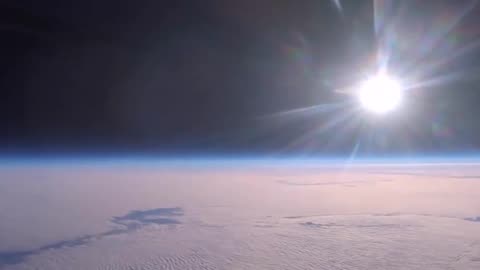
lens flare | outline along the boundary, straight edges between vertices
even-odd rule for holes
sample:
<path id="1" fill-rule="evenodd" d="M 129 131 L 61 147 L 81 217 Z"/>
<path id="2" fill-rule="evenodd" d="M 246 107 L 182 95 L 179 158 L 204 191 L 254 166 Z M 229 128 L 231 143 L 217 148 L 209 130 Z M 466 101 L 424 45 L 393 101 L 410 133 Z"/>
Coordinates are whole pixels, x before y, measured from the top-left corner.
<path id="1" fill-rule="evenodd" d="M 403 90 L 399 82 L 386 74 L 378 74 L 375 76 L 370 78 L 363 83 L 361 85 L 358 90 L 358 96 L 360 103 L 366 110 L 379 114 L 384 114 L 395 110 L 401 103 L 403 99 Z"/>

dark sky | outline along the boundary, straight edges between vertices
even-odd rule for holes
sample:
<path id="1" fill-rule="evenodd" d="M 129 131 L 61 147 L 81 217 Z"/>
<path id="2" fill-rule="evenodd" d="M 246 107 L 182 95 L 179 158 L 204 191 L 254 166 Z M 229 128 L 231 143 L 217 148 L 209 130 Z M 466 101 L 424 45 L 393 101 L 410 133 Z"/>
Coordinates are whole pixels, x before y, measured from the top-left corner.
<path id="1" fill-rule="evenodd" d="M 480 9 L 467 1 L 403 1 L 394 5 L 387 1 L 341 1 L 341 8 L 326 0 L 266 0 L 116 1 L 12 0 L 0 2 L 1 63 L 0 68 L 0 143 L 3 149 L 30 149 L 42 151 L 55 149 L 143 151 L 160 152 L 182 151 L 191 152 L 345 154 L 355 148 L 365 153 L 416 153 L 477 151 L 480 146 L 480 105 L 477 40 L 480 36 Z M 375 66 L 374 53 L 384 47 L 389 48 L 391 68 L 420 86 L 409 92 L 406 109 L 378 118 L 357 113 L 336 124 L 331 124 L 355 106 L 350 97 L 333 91 L 352 84 Z M 275 113 L 320 104 L 344 104 L 337 109 L 325 111 L 316 110 L 283 115 Z"/>

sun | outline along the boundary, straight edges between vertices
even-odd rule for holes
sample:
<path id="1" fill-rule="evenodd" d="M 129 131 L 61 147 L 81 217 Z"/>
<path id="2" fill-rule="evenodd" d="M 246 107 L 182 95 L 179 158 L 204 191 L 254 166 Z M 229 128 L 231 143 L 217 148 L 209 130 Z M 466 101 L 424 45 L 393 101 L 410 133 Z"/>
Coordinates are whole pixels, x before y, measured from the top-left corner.
<path id="1" fill-rule="evenodd" d="M 364 109 L 373 113 L 380 114 L 385 114 L 398 108 L 402 102 L 404 91 L 400 83 L 395 79 L 385 73 L 379 73 L 363 82 L 358 89 L 357 93 L 360 103 Z"/>

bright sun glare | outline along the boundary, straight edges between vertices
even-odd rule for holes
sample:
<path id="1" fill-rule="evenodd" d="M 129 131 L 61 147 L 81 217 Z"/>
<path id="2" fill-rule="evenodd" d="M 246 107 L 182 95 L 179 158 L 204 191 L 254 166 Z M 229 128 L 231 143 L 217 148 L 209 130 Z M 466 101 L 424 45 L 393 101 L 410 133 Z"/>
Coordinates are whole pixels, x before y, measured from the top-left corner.
<path id="1" fill-rule="evenodd" d="M 361 84 L 357 92 L 360 103 L 367 110 L 379 114 L 384 114 L 392 111 L 398 107 L 402 101 L 403 97 L 403 90 L 399 82 L 386 74 L 381 73 L 370 78 Z"/>

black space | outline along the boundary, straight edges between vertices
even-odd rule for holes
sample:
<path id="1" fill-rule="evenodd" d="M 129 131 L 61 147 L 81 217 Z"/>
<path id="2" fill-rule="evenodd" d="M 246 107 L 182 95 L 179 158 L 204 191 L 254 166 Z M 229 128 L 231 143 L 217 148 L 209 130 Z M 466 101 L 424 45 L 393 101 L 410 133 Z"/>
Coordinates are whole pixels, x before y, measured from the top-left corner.
<path id="1" fill-rule="evenodd" d="M 341 1 L 343 8 L 341 12 L 329 0 L 264 0 L 118 1 L 12 0 L 0 2 L 0 90 L 0 145 L 3 150 L 61 151 L 123 151 L 225 153 L 267 153 L 348 154 L 359 142 L 359 151 L 369 153 L 431 153 L 476 152 L 480 146 L 480 101 L 477 45 L 480 34 L 480 7 L 474 6 L 462 13 L 472 1 L 403 1 L 385 12 L 384 34 L 389 36 L 389 24 L 403 29 L 402 35 L 393 40 L 391 66 L 400 74 L 441 62 L 427 77 L 450 79 L 413 90 L 407 102 L 408 109 L 381 118 L 364 115 L 356 116 L 354 127 L 348 128 L 343 124 L 312 134 L 312 130 L 327 123 L 349 108 L 334 112 L 303 114 L 285 117 L 268 117 L 275 113 L 313 105 L 338 102 L 351 102 L 351 97 L 339 94 L 333 90 L 352 84 L 373 67 L 372 55 L 377 51 L 379 42 L 375 37 L 373 2 L 361 0 Z M 432 39 L 435 45 L 425 52 L 421 49 Z M 424 35 L 415 36 L 421 30 Z"/>

